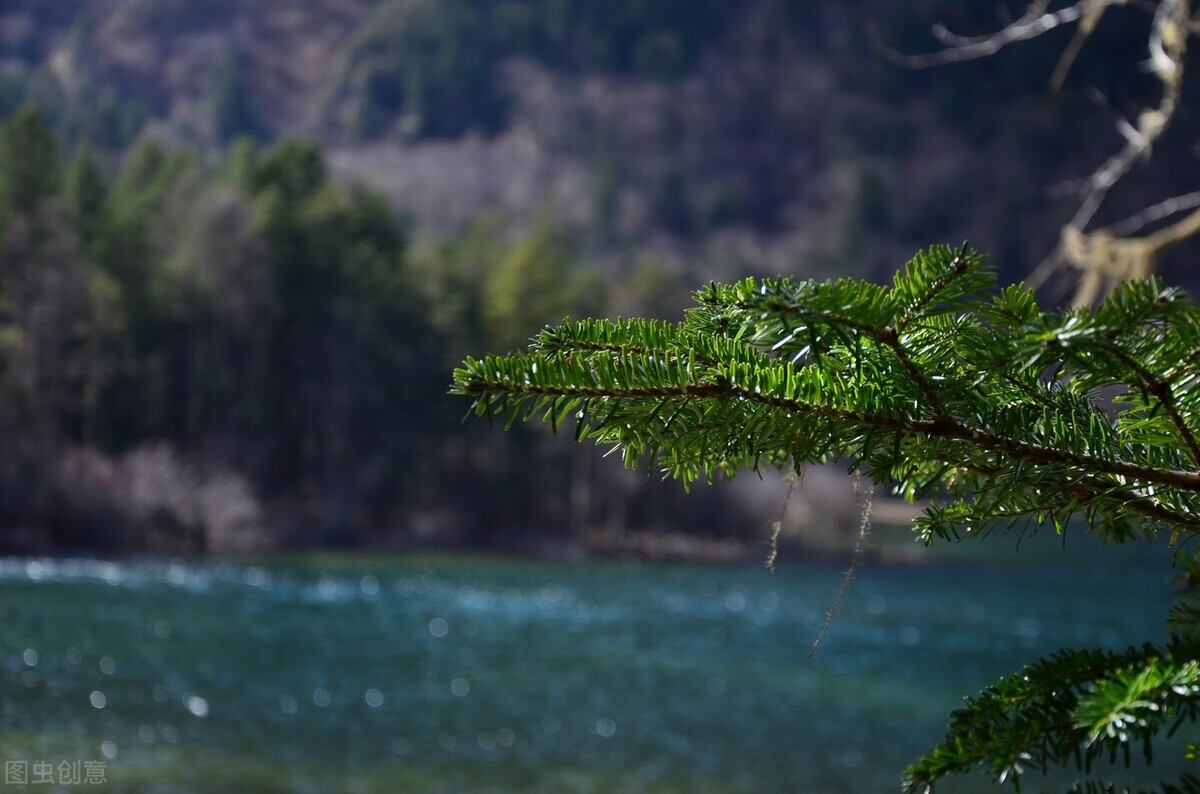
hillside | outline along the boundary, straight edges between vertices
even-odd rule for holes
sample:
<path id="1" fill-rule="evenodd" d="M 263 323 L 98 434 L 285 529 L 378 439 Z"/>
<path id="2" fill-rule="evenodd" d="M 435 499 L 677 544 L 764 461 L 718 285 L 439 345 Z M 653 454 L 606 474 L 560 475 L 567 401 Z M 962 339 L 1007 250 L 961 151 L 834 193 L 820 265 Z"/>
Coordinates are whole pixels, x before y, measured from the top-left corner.
<path id="1" fill-rule="evenodd" d="M 1 111 L 29 98 L 54 111 L 69 137 L 120 150 L 147 133 L 180 144 L 220 147 L 238 135 L 307 137 L 326 145 L 337 172 L 380 188 L 426 238 L 453 234 L 479 213 L 496 213 L 526 228 L 546 206 L 599 253 L 636 250 L 701 274 L 749 263 L 771 271 L 841 271 L 852 258 L 857 270 L 885 273 L 908 252 L 933 240 L 970 238 L 1016 275 L 1042 258 L 1069 203 L 1046 198 L 1057 182 L 1083 175 L 1114 142 L 1111 114 L 1084 100 L 1087 90 L 1117 81 L 1103 65 L 1141 42 L 1128 24 L 1108 23 L 1063 96 L 1051 96 L 1045 85 L 1062 37 L 1051 37 L 989 62 L 911 74 L 879 57 L 868 42 L 866 19 L 899 47 L 927 48 L 930 42 L 913 32 L 938 18 L 938 4 L 911 4 L 903 9 L 866 0 L 820 7 L 761 0 L 733 5 L 717 2 L 608 3 L 600 14 L 590 4 L 524 0 L 480 4 L 465 0 L 172 1 L 107 0 L 46 3 L 20 0 L 0 9 Z M 955 22 L 984 29 L 998 22 L 994 3 L 974 3 L 958 9 Z M 1112 101 L 1132 101 L 1128 85 Z"/>

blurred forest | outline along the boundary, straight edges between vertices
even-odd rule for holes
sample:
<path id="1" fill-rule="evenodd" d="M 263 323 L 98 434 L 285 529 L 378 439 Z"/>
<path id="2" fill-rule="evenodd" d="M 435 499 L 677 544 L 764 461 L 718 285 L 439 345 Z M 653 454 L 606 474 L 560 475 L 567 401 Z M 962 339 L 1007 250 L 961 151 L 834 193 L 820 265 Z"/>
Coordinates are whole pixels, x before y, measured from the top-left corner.
<path id="1" fill-rule="evenodd" d="M 699 283 L 749 274 L 886 278 L 919 247 L 966 239 L 991 255 L 1004 280 L 1022 279 L 1049 252 L 1074 206 L 1060 187 L 1085 176 L 1119 143 L 1113 120 L 1140 107 L 1154 83 L 1135 67 L 1144 58 L 1148 15 L 1132 7 L 1110 10 L 1057 94 L 1047 84 L 1071 31 L 1058 31 L 981 61 L 912 72 L 881 56 L 877 41 L 904 52 L 930 51 L 929 24 L 942 18 L 966 32 L 989 32 L 1025 8 L 1024 2 L 629 0 L 9 0 L 0 7 L 0 426 L 0 551 L 253 552 L 292 547 L 454 545 L 540 551 L 601 545 L 626 533 L 686 532 L 712 540 L 760 537 L 779 510 L 783 489 L 719 488 L 690 494 L 531 427 L 505 434 L 458 421 L 468 404 L 446 396 L 452 367 L 465 355 L 508 351 L 563 314 L 678 316 Z M 1197 184 L 1196 104 L 1187 93 L 1175 128 L 1103 208 L 1114 220 Z M 1180 246 L 1161 265 L 1166 278 L 1189 285 L 1194 246 Z"/>

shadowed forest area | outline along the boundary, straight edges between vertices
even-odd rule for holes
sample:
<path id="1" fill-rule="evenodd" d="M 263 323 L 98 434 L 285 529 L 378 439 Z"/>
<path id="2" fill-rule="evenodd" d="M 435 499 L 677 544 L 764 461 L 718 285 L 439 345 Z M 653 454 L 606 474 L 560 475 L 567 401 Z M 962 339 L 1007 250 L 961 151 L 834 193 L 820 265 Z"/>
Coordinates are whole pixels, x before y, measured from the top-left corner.
<path id="1" fill-rule="evenodd" d="M 991 31 L 1027 4 L 653 0 L 437 0 L 205 0 L 13 0 L 0 9 L 0 426 L 0 552 L 250 552 L 292 547 L 453 545 L 537 551 L 602 547 L 614 537 L 690 533 L 711 543 L 764 536 L 787 491 L 781 482 L 684 491 L 527 426 L 506 434 L 458 421 L 468 404 L 447 395 L 451 370 L 464 356 L 511 350 L 563 315 L 679 317 L 691 290 L 711 280 L 756 275 L 888 277 L 919 247 L 970 240 L 1009 282 L 1025 277 L 1049 254 L 1076 205 L 1067 185 L 1084 177 L 1119 143 L 1114 120 L 1137 112 L 1157 86 L 1135 67 L 1144 57 L 1149 16 L 1135 8 L 1111 8 L 1056 93 L 1048 84 L 1071 33 L 1063 29 L 982 60 L 913 71 L 884 53 L 934 50 L 929 25 L 941 18 L 967 33 Z M 1186 82 L 1178 121 L 1103 208 L 1106 224 L 1196 184 L 1194 89 Z M 1158 270 L 1172 283 L 1195 284 L 1188 243 L 1165 255 Z M 854 514 L 853 497 L 822 504 L 818 493 L 796 498 L 824 516 Z M 1051 302 L 1071 291 L 1059 278 L 1043 288 Z"/>

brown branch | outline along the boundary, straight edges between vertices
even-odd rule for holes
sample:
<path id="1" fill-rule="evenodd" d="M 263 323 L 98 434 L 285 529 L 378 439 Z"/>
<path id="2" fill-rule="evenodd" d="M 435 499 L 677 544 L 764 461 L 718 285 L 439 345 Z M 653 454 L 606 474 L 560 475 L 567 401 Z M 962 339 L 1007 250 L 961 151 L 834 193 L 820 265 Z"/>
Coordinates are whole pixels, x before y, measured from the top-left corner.
<path id="1" fill-rule="evenodd" d="M 921 300 L 908 307 L 894 325 L 882 328 L 864 323 L 849 317 L 831 312 L 819 312 L 807 311 L 795 304 L 771 308 L 772 313 L 780 315 L 793 314 L 809 322 L 814 316 L 832 325 L 839 325 L 866 336 L 891 350 L 927 402 L 938 416 L 946 415 L 946 411 L 934 385 L 916 365 L 900 341 L 899 331 L 912 322 L 916 313 L 936 302 L 941 293 L 958 280 L 969 270 L 961 255 L 954 258 L 953 269 L 936 279 Z M 738 308 L 750 311 L 761 311 L 764 307 L 756 302 L 740 301 L 732 305 Z"/>
<path id="2" fill-rule="evenodd" d="M 948 415 L 932 383 L 916 365 L 908 355 L 907 351 L 901 344 L 894 328 L 887 328 L 877 337 L 878 341 L 888 347 L 897 358 L 924 398 L 939 417 Z"/>
<path id="3" fill-rule="evenodd" d="M 907 308 L 904 314 L 894 325 L 897 330 L 904 328 L 914 319 L 916 313 L 935 303 L 943 291 L 966 274 L 969 268 L 963 257 L 966 249 L 965 244 L 956 254 L 951 263 L 952 269 L 937 278 L 930 286 L 921 299 Z"/>
<path id="4" fill-rule="evenodd" d="M 1123 350 L 1117 348 L 1108 352 L 1117 358 L 1137 376 L 1148 393 L 1154 396 L 1163 408 L 1185 444 L 1195 464 L 1200 467 L 1200 442 L 1179 412 L 1171 384 L 1148 370 L 1138 361 Z"/>
<path id="5" fill-rule="evenodd" d="M 1072 455 L 1053 448 L 1041 446 L 980 432 L 954 422 L 944 427 L 927 427 L 936 423 L 918 423 L 928 426 L 921 428 L 914 428 L 912 432 L 924 432 L 932 436 L 963 440 L 988 451 L 999 452 L 1035 463 L 1065 465 L 1083 470 L 1124 477 L 1143 482 L 1200 492 L 1200 474 L 1194 472 L 1155 468 L 1123 460 L 1099 458 L 1091 455 Z"/>
<path id="6" fill-rule="evenodd" d="M 501 395 L 519 397 L 558 395 L 569 397 L 640 399 L 710 399 L 724 401 L 738 398 L 798 413 L 805 412 L 848 425 L 962 441 L 983 451 L 996 452 L 1038 464 L 1070 466 L 1081 471 L 1123 477 L 1144 483 L 1200 492 L 1200 473 L 1152 467 L 1126 460 L 1101 458 L 1086 454 L 1072 454 L 1053 448 L 999 436 L 972 428 L 947 415 L 928 420 L 861 413 L 803 401 L 782 398 L 729 384 L 703 381 L 678 388 L 612 388 L 573 386 L 561 387 L 475 382 L 464 385 L 462 392 L 469 395 Z"/>
<path id="7" fill-rule="evenodd" d="M 1151 520 L 1200 534 L 1200 520 L 1171 510 L 1155 498 L 1141 495 L 1095 477 L 1089 477 L 1063 488 L 1062 492 L 1076 496 L 1084 505 L 1100 500 L 1116 500 L 1123 508 L 1131 510 Z M 1002 519 L 1016 519 L 1053 509 L 1050 505 L 1041 504 L 1022 509 L 997 512 L 994 517 Z M 997 476 L 1000 472 L 999 467 L 970 466 L 964 468 L 988 476 Z M 1057 509 L 1068 508 L 1066 503 Z"/>

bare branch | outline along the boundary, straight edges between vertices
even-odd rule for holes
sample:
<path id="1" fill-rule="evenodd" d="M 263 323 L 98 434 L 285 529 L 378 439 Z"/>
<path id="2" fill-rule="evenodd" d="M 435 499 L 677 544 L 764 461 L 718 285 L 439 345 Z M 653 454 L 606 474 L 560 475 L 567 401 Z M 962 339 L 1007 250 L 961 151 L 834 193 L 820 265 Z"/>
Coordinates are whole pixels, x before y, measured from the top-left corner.
<path id="1" fill-rule="evenodd" d="M 1070 223 L 1071 227 L 1082 231 L 1088 225 L 1109 191 L 1125 174 L 1138 158 L 1145 156 L 1173 119 L 1178 106 L 1183 74 L 1183 57 L 1187 37 L 1185 25 L 1188 19 L 1188 0 L 1162 0 L 1156 11 L 1149 40 L 1150 68 L 1163 85 L 1163 92 L 1158 107 L 1143 111 L 1139 116 L 1135 127 L 1129 124 L 1123 134 L 1126 139 L 1126 146 L 1110 157 L 1088 180 L 1087 193 L 1082 204 Z"/>
<path id="2" fill-rule="evenodd" d="M 1140 239 L 1130 237 L 1146 226 L 1180 212 L 1200 208 L 1200 191 L 1164 200 L 1107 229 L 1085 232 L 1112 188 L 1124 178 L 1138 160 L 1147 157 L 1175 117 L 1180 102 L 1186 45 L 1190 35 L 1200 32 L 1200 15 L 1193 17 L 1189 0 L 1082 0 L 1058 11 L 1047 11 L 1049 0 L 1032 0 L 1021 18 L 990 35 L 965 36 L 952 33 L 943 25 L 934 25 L 933 34 L 946 48 L 938 52 L 921 55 L 887 54 L 898 62 L 915 69 L 990 56 L 1010 44 L 1031 39 L 1065 24 L 1078 23 L 1078 29 L 1062 54 L 1050 82 L 1053 89 L 1058 90 L 1079 53 L 1097 27 L 1105 11 L 1112 6 L 1129 5 L 1153 13 L 1148 39 L 1146 69 L 1157 78 L 1162 87 L 1158 104 L 1144 109 L 1133 121 L 1118 117 L 1117 130 L 1125 143 L 1072 191 L 1080 195 L 1080 204 L 1069 223 L 1063 228 L 1057 249 L 1034 270 L 1027 281 L 1036 287 L 1065 265 L 1081 272 L 1073 301 L 1076 306 L 1089 305 L 1121 280 L 1150 275 L 1160 253 L 1167 247 L 1200 232 L 1200 214 L 1194 214 L 1180 222 Z"/>
<path id="3" fill-rule="evenodd" d="M 1027 11 L 1020 19 L 996 32 L 988 35 L 968 37 L 951 33 L 944 25 L 935 25 L 932 32 L 947 47 L 937 52 L 919 55 L 908 55 L 885 47 L 881 48 L 889 58 L 911 68 L 924 68 L 987 57 L 995 54 L 1010 44 L 1035 38 L 1062 25 L 1078 21 L 1087 14 L 1115 5 L 1122 4 L 1124 0 L 1081 0 L 1072 6 L 1053 12 L 1044 11 L 1048 4 L 1045 0 L 1034 0 Z"/>
<path id="4" fill-rule="evenodd" d="M 1182 220 L 1149 236 L 1146 241 L 1155 257 L 1168 247 L 1177 243 L 1195 234 L 1200 231 L 1200 211 L 1194 211 Z"/>
<path id="5" fill-rule="evenodd" d="M 1027 281 L 1034 287 L 1040 285 L 1050 273 L 1064 263 L 1083 273 L 1072 304 L 1079 307 L 1090 305 L 1111 287 L 1123 280 L 1144 278 L 1152 274 L 1158 259 L 1166 249 L 1200 232 L 1200 208 L 1200 192 L 1178 198 L 1191 198 L 1193 211 L 1181 220 L 1152 234 L 1138 238 L 1117 235 L 1105 228 L 1087 234 L 1069 225 L 1062 229 L 1059 245 L 1053 257 L 1042 263 Z M 1163 205 L 1157 205 L 1122 224 L 1129 224 Z M 1171 211 L 1181 211 L 1185 207 L 1177 207 Z"/>
<path id="6" fill-rule="evenodd" d="M 950 48 L 960 48 L 977 46 L 994 38 L 995 34 L 988 34 L 977 36 L 965 36 L 954 33 L 941 23 L 937 23 L 932 28 L 931 33 L 940 43 Z M 1049 0 L 1037 0 L 1031 2 L 1025 14 L 1017 21 L 1007 24 L 1004 29 L 1015 28 L 1029 25 L 1045 14 L 1049 4 Z"/>
<path id="7" fill-rule="evenodd" d="M 1183 195 L 1172 197 L 1149 207 L 1126 219 L 1109 227 L 1110 232 L 1118 236 L 1128 236 L 1151 224 L 1180 212 L 1200 207 L 1200 191 L 1195 191 Z"/>
<path id="8" fill-rule="evenodd" d="M 1056 92 L 1060 91 L 1067 74 L 1081 51 L 1083 46 L 1094 31 L 1108 6 L 1104 5 L 1099 5 L 1084 14 L 1074 35 L 1062 54 L 1050 81 L 1051 89 Z"/>
<path id="9" fill-rule="evenodd" d="M 1070 223 L 1075 229 L 1085 229 L 1112 187 L 1120 180 L 1138 158 L 1150 154 L 1151 147 L 1166 129 L 1175 115 L 1183 82 L 1183 51 L 1187 46 L 1188 0 L 1163 0 L 1155 13 L 1148 46 L 1151 70 L 1163 85 L 1163 95 L 1156 108 L 1145 110 L 1138 117 L 1138 124 L 1132 134 L 1126 134 L 1126 146 L 1111 157 L 1088 180 L 1087 195 Z"/>

